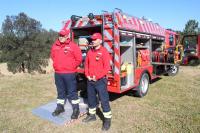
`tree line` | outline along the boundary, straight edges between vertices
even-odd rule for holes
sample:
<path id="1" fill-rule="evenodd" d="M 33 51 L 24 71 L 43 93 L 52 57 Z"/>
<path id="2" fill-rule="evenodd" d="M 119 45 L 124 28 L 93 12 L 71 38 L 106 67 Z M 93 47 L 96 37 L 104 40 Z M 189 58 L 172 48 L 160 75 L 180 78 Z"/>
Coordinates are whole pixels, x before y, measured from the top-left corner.
<path id="1" fill-rule="evenodd" d="M 47 31 L 46 29 L 42 28 L 42 24 L 38 21 L 33 18 L 31 18 L 24 13 L 22 12 L 15 16 L 6 16 L 6 17 L 2 25 L 0 36 L 0 63 L 2 62 L 6 62 L 8 67 L 9 71 L 14 73 L 21 72 L 26 72 L 30 73 L 34 71 L 43 72 L 42 68 L 48 65 L 48 60 L 50 56 L 50 51 L 52 43 L 54 42 L 57 37 L 58 33 L 56 31 L 52 30 Z M 182 36 L 186 34 L 195 34 L 200 33 L 200 29 L 199 24 L 196 20 L 189 20 L 186 24 L 184 30 L 182 31 L 176 31 Z"/>
<path id="2" fill-rule="evenodd" d="M 34 71 L 43 72 L 42 68 L 47 66 L 48 64 L 48 60 L 51 46 L 57 37 L 57 32 L 53 30 L 51 30 L 47 31 L 46 29 L 42 28 L 42 24 L 38 21 L 32 18 L 31 18 L 24 13 L 20 13 L 16 16 L 6 16 L 6 17 L 2 25 L 2 33 L 0 33 L 0 62 L 6 62 L 8 67 L 9 71 L 14 73 L 21 72 L 26 72 L 30 73 Z"/>

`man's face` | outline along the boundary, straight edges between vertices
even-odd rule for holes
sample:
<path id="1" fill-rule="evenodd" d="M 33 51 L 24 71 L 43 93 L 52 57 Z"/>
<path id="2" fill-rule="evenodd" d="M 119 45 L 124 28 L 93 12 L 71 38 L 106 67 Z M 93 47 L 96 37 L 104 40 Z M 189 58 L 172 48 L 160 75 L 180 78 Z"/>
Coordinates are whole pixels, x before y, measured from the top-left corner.
<path id="1" fill-rule="evenodd" d="M 69 39 L 70 35 L 69 34 L 64 36 L 60 35 L 59 34 L 59 38 L 58 38 L 61 44 L 62 43 L 66 42 L 66 41 L 68 37 Z"/>
<path id="2" fill-rule="evenodd" d="M 93 40 L 92 41 L 93 45 L 91 45 L 95 47 L 100 45 L 102 41 L 99 39 L 95 39 Z"/>

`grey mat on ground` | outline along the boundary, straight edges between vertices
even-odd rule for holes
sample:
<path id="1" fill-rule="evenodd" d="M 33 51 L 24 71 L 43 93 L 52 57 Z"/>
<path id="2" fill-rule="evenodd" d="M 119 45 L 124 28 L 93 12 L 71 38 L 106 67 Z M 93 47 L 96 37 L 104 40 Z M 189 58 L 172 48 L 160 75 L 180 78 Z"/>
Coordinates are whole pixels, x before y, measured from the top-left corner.
<path id="1" fill-rule="evenodd" d="M 55 110 L 56 106 L 56 100 L 55 100 L 53 101 L 52 101 L 44 105 L 38 107 L 32 110 L 32 113 L 37 116 L 38 116 L 43 119 L 47 120 L 59 125 L 62 125 L 66 123 L 70 122 L 71 118 L 72 111 L 72 107 L 70 103 L 69 104 L 68 99 L 64 107 L 65 108 L 65 112 L 61 113 L 60 115 L 55 117 L 53 115 L 52 117 L 52 112 Z M 85 114 L 87 111 L 87 101 L 85 99 L 81 98 L 80 99 L 79 107 L 80 109 L 80 115 L 83 114 Z"/>

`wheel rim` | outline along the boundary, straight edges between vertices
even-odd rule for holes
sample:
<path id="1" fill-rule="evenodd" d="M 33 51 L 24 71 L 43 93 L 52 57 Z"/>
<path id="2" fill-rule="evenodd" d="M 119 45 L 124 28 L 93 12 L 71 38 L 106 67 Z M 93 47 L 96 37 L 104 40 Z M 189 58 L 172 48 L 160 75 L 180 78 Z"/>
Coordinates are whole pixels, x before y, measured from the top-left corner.
<path id="1" fill-rule="evenodd" d="M 145 77 L 143 77 L 141 81 L 141 89 L 142 93 L 146 93 L 148 88 L 148 79 Z"/>
<path id="2" fill-rule="evenodd" d="M 177 67 L 176 66 L 172 66 L 171 69 L 171 73 L 175 74 L 177 71 Z"/>

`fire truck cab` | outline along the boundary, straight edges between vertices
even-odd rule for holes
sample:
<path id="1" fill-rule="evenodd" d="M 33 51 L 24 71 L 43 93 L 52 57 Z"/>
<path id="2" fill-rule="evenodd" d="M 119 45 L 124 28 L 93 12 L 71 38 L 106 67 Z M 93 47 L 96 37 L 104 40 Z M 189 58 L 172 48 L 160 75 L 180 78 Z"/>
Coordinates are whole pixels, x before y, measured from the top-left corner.
<path id="1" fill-rule="evenodd" d="M 116 11 L 110 12 L 104 12 L 100 15 L 95 15 L 91 13 L 87 17 L 72 15 L 70 20 L 66 21 L 64 25 L 63 29 L 70 29 L 71 33 L 71 39 L 77 43 L 80 47 L 82 51 L 83 61 L 81 65 L 78 69 L 78 82 L 86 84 L 86 79 L 84 76 L 84 59 L 87 54 L 87 51 L 91 48 L 87 45 L 91 42 L 90 36 L 94 33 L 98 32 L 102 34 L 103 45 L 107 50 L 110 54 L 111 61 L 110 63 L 112 70 L 107 74 L 108 82 L 108 91 L 116 93 L 122 93 L 131 89 L 135 90 L 135 96 L 142 97 L 146 95 L 148 91 L 150 81 L 154 79 L 163 74 L 173 75 L 177 74 L 178 70 L 178 64 L 175 64 L 179 57 L 175 54 L 174 50 L 176 39 L 177 34 L 175 32 L 162 28 L 159 24 L 149 21 L 145 19 L 141 19 L 127 14 L 118 9 L 114 10 Z"/>

